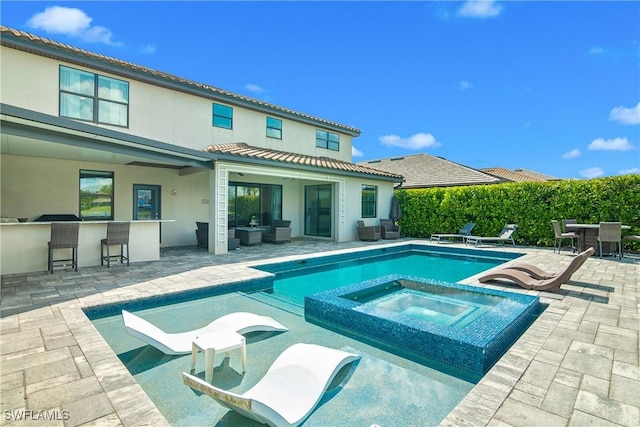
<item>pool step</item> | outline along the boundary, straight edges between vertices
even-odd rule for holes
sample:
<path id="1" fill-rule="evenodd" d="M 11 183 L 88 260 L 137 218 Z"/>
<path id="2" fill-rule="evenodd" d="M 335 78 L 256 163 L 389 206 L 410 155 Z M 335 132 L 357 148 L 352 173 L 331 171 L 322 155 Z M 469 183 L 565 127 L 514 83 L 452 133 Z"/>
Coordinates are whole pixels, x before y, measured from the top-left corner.
<path id="1" fill-rule="evenodd" d="M 294 304 L 287 300 L 277 297 L 276 295 L 264 292 L 255 292 L 253 293 L 247 293 L 246 296 L 253 299 L 277 308 L 299 316 L 304 316 L 304 308 Z"/>

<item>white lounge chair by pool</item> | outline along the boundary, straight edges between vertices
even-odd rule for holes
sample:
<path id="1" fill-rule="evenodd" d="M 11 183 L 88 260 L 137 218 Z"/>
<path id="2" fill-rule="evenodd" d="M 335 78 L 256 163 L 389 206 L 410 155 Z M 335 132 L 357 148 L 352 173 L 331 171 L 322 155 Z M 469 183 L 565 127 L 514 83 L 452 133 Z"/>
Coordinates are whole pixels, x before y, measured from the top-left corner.
<path id="1" fill-rule="evenodd" d="M 167 355 L 175 355 L 191 353 L 193 340 L 200 335 L 217 331 L 233 331 L 242 334 L 258 331 L 287 331 L 287 328 L 270 317 L 247 312 L 235 312 L 220 317 L 202 328 L 180 333 L 167 333 L 151 323 L 125 310 L 121 311 L 127 333 L 153 346 Z"/>
<path id="2" fill-rule="evenodd" d="M 195 376 L 183 372 L 183 380 L 186 385 L 211 397 L 223 406 L 235 411 L 246 417 L 271 426 L 297 426 L 306 419 L 317 405 L 335 376 L 343 367 L 359 359 L 359 355 L 314 344 L 297 343 L 289 347 L 276 359 L 262 379 L 254 386 L 243 394 L 238 394 L 218 388 Z"/>

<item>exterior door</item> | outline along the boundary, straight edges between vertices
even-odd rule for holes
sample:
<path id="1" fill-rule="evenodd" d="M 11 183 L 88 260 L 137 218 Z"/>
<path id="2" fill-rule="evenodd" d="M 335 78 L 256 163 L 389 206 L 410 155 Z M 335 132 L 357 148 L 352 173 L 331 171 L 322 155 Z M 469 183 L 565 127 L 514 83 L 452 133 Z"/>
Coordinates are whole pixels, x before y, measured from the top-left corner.
<path id="1" fill-rule="evenodd" d="M 133 189 L 133 220 L 157 220 L 161 219 L 161 186 L 155 185 L 134 184 Z M 160 241 L 161 239 L 161 224 L 160 226 Z"/>
<path id="2" fill-rule="evenodd" d="M 331 237 L 332 233 L 332 198 L 331 183 L 326 185 L 306 186 L 305 189 L 305 235 L 325 237 Z"/>

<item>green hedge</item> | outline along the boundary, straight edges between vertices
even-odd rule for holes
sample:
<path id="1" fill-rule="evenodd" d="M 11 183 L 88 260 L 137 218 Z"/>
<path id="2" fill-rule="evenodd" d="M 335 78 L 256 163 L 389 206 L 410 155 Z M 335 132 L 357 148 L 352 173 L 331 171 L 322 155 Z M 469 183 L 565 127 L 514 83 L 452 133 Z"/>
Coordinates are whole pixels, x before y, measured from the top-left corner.
<path id="1" fill-rule="evenodd" d="M 514 183 L 479 186 L 395 190 L 404 214 L 400 222 L 404 236 L 422 238 L 428 237 L 433 233 L 455 233 L 468 221 L 477 223 L 472 233 L 481 236 L 496 236 L 506 223 L 516 223 L 519 229 L 513 235 L 519 245 L 553 246 L 554 236 L 551 220 L 576 219 L 580 223 L 597 223 L 601 221 L 618 221 L 631 226 L 633 234 L 640 235 L 640 174 L 588 180 L 569 180 L 527 183 Z"/>

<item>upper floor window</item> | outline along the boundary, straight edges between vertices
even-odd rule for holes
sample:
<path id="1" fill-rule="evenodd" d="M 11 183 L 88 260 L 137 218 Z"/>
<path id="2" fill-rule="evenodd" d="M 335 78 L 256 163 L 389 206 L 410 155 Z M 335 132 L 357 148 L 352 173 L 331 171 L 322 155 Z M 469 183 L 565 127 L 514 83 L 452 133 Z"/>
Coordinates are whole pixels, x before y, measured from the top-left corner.
<path id="1" fill-rule="evenodd" d="M 329 132 L 320 130 L 316 130 L 316 147 L 324 148 L 332 150 L 339 151 L 339 145 L 340 139 L 339 135 Z"/>
<path id="2" fill-rule="evenodd" d="M 59 84 L 60 96 L 60 116 L 117 126 L 128 127 L 128 118 L 129 86 L 128 82 L 64 66 L 60 66 Z"/>
<path id="3" fill-rule="evenodd" d="M 233 108 L 228 106 L 213 103 L 213 126 L 229 129 L 233 129 Z"/>
<path id="4" fill-rule="evenodd" d="M 114 172 L 98 171 L 80 170 L 80 216 L 81 220 L 112 220 L 114 208 L 114 194 L 113 190 Z"/>
<path id="5" fill-rule="evenodd" d="M 282 120 L 268 117 L 266 119 L 266 136 L 271 138 L 282 139 Z"/>
<path id="6" fill-rule="evenodd" d="M 361 208 L 362 218 L 376 218 L 377 214 L 377 187 L 368 185 L 362 185 L 362 191 Z"/>

